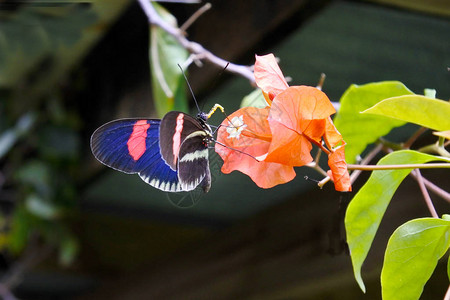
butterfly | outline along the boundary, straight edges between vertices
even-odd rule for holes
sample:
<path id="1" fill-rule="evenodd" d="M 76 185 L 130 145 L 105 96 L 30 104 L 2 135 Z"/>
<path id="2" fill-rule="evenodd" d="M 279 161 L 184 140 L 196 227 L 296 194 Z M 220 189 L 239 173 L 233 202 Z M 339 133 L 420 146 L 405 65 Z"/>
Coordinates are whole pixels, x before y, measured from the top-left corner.
<path id="1" fill-rule="evenodd" d="M 169 112 L 161 119 L 121 119 L 112 121 L 101 126 L 92 134 L 90 143 L 92 152 L 96 159 L 105 165 L 119 171 L 129 174 L 138 174 L 142 180 L 154 187 L 163 191 L 170 192 L 192 191 L 199 185 L 205 193 L 209 191 L 211 184 L 211 176 L 208 157 L 208 146 L 214 140 L 212 128 L 206 122 L 217 108 L 224 109 L 217 103 L 208 114 L 202 112 L 198 114 L 196 118 L 182 112 L 174 111 Z"/>

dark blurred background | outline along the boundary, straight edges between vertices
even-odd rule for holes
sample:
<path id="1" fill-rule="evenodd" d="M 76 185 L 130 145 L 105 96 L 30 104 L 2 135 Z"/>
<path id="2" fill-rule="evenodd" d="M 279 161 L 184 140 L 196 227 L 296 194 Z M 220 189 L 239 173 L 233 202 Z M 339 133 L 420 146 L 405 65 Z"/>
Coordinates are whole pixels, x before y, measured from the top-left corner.
<path id="1" fill-rule="evenodd" d="M 415 183 L 409 178 L 400 186 L 384 219 L 363 270 L 368 292 L 364 296 L 353 278 L 351 263 L 344 243 L 343 218 L 345 207 L 352 195 L 335 192 L 330 184 L 320 191 L 303 176 L 320 179 L 320 175 L 305 168 L 297 168 L 297 178 L 290 183 L 267 190 L 258 189 L 248 177 L 235 172 L 227 176 L 220 173 L 221 159 L 211 151 L 212 189 L 207 195 L 195 196 L 199 203 L 191 208 L 178 208 L 171 203 L 193 195 L 164 193 L 145 184 L 138 177 L 113 171 L 98 163 L 90 153 L 89 138 L 93 131 L 105 122 L 122 117 L 156 117 L 151 92 L 149 65 L 149 24 L 138 3 L 132 0 L 98 1 L 0 1 L 0 203 L 1 297 L 12 300 L 10 292 L 22 299 L 381 299 L 379 277 L 387 239 L 394 229 L 407 220 L 430 215 Z M 272 52 L 278 57 L 284 74 L 292 78 L 291 84 L 317 85 L 321 72 L 327 74 L 324 89 L 332 101 L 337 101 L 349 85 L 388 80 L 399 80 L 414 92 L 422 94 L 424 88 L 435 88 L 439 99 L 450 99 L 450 39 L 450 4 L 446 0 L 340 1 L 258 1 L 211 1 L 212 7 L 188 29 L 188 38 L 201 44 L 218 56 L 235 63 L 252 65 L 255 56 Z M 189 80 L 201 106 L 207 110 L 215 103 L 221 103 L 229 113 L 238 108 L 243 97 L 254 89 L 247 80 L 223 72 L 217 66 L 189 67 Z M 445 263 L 441 263 L 425 289 L 424 299 L 442 299 L 448 286 Z M 183 24 L 202 4 L 162 3 Z M 448 190 L 448 171 L 422 172 Z M 448 205 L 436 197 L 437 212 L 448 213 Z M 411 133 L 407 129 L 399 129 L 392 138 L 402 140 Z M 219 124 L 224 118 L 216 113 L 210 124 Z M 356 183 L 354 191 L 368 178 L 366 173 Z M 426 144 L 432 141 L 425 135 L 419 143 Z M 192 114 L 197 112 L 191 100 Z"/>

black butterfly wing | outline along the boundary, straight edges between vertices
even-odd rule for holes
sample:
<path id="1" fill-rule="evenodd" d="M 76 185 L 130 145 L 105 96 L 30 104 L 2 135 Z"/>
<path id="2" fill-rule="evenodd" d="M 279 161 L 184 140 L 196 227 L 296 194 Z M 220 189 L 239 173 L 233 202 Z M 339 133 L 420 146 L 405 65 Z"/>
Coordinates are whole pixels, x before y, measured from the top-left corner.
<path id="1" fill-rule="evenodd" d="M 160 130 L 160 136 L 161 154 L 166 163 L 174 170 L 177 170 L 177 162 L 181 145 L 187 137 L 194 132 L 199 131 L 204 131 L 199 121 L 191 116 L 181 112 L 171 111 L 166 114 L 161 121 Z"/>
<path id="2" fill-rule="evenodd" d="M 179 182 L 183 190 L 187 191 L 195 189 L 200 184 L 204 192 L 208 192 L 211 186 L 211 176 L 209 166 L 209 161 L 208 156 L 209 156 L 207 140 L 209 136 L 205 131 L 195 131 L 186 137 L 181 146 L 179 151 L 178 166 L 178 174 Z"/>
<path id="3" fill-rule="evenodd" d="M 160 136 L 161 150 L 161 154 L 166 163 L 171 166 L 172 170 L 177 170 L 179 182 L 183 191 L 189 191 L 194 189 L 200 184 L 205 192 L 209 191 L 211 183 L 208 156 L 208 147 L 207 140 L 209 137 L 208 133 L 202 126 L 199 120 L 181 112 L 172 111 L 166 114 L 161 122 Z"/>

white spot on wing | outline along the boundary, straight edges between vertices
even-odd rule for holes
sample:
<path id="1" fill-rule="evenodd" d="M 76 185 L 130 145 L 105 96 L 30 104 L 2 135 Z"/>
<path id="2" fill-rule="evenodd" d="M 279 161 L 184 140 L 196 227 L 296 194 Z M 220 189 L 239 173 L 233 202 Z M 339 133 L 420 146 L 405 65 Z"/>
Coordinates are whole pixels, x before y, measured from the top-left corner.
<path id="1" fill-rule="evenodd" d="M 150 180 L 150 178 L 145 176 L 141 176 L 141 177 L 145 182 L 154 187 L 163 191 L 170 192 L 179 192 L 184 190 L 179 182 L 171 182 L 173 183 L 158 180 L 157 178 L 154 178 Z"/>
<path id="2" fill-rule="evenodd" d="M 182 190 L 185 191 L 190 191 L 195 189 L 201 182 L 204 178 L 205 178 L 206 174 L 201 174 L 201 176 L 196 178 L 194 181 L 187 182 L 189 181 L 184 182 L 180 180 L 180 178 L 179 178 L 181 186 Z"/>

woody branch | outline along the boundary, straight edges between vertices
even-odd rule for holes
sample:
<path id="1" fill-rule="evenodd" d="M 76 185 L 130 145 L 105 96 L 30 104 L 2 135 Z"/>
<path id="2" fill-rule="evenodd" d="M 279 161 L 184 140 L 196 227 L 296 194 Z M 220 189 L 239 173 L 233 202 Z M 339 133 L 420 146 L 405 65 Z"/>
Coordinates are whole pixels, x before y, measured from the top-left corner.
<path id="1" fill-rule="evenodd" d="M 189 40 L 184 36 L 183 31 L 178 28 L 171 25 L 163 20 L 157 13 L 154 8 L 148 0 L 138 0 L 142 8 L 148 19 L 149 23 L 162 29 L 172 36 L 187 50 L 192 54 L 193 54 L 199 59 L 207 61 L 222 68 L 227 66 L 226 71 L 237 74 L 249 80 L 252 85 L 255 83 L 253 72 L 250 66 L 239 65 L 231 63 L 219 57 L 218 57 L 198 43 Z"/>

